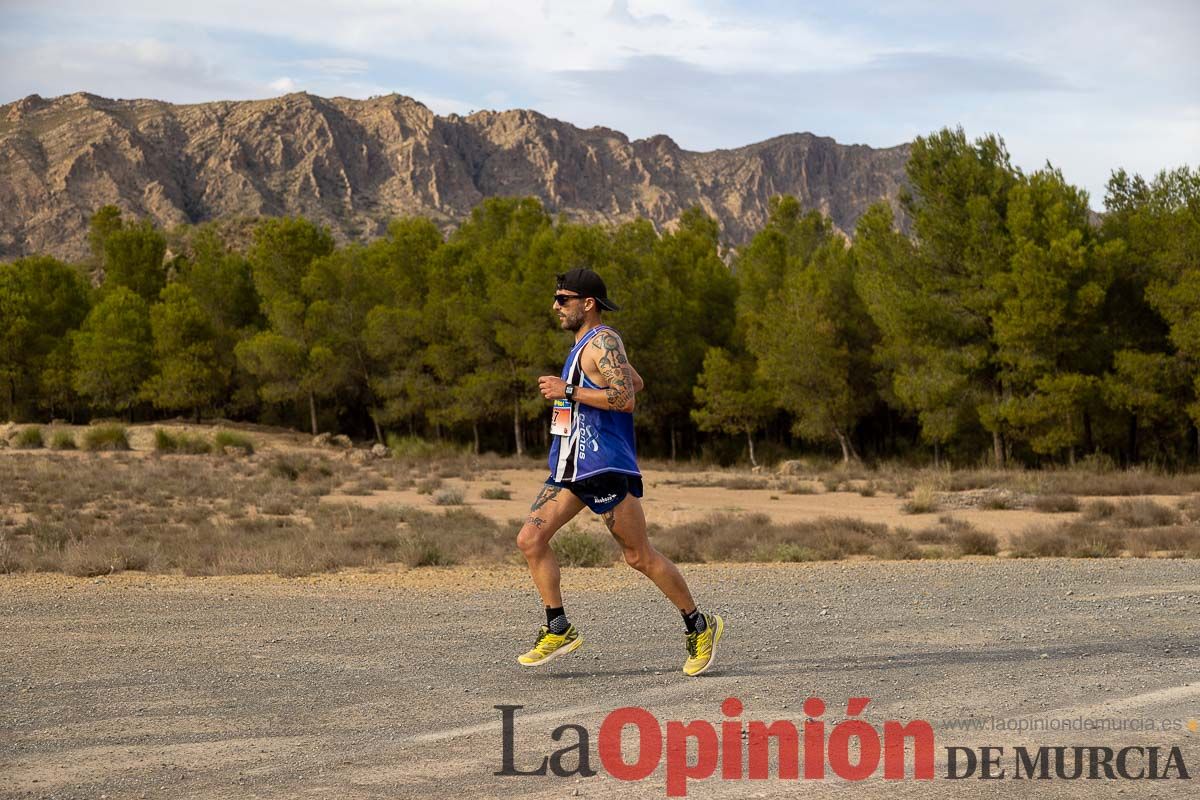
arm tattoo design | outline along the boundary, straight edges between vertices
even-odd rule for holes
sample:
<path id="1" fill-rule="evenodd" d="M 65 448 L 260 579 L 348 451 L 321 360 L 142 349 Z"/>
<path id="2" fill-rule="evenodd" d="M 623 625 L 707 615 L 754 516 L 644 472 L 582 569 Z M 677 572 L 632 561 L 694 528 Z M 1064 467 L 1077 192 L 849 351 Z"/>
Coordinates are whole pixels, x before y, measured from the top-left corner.
<path id="1" fill-rule="evenodd" d="M 624 410 L 634 395 L 632 373 L 620 339 L 615 335 L 607 332 L 600 334 L 593 339 L 592 343 L 602 354 L 597 361 L 597 366 L 609 385 L 605 390 L 609 407 L 614 410 Z"/>
<path id="2" fill-rule="evenodd" d="M 542 488 L 534 502 L 531 506 L 530 511 L 534 512 L 539 510 L 549 502 L 553 501 L 562 490 L 563 488 L 546 484 Z"/>

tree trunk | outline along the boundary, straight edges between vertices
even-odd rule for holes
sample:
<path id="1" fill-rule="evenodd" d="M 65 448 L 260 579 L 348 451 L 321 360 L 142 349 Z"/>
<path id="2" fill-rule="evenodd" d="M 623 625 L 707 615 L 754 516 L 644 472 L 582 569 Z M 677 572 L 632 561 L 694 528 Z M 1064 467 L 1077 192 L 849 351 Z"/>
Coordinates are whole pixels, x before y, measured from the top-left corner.
<path id="1" fill-rule="evenodd" d="M 854 448 L 852 443 L 847 435 L 839 429 L 835 429 L 835 433 L 841 447 L 843 456 L 843 464 L 847 464 L 852 460 L 858 461 L 858 456 Z"/>
<path id="2" fill-rule="evenodd" d="M 1139 456 L 1138 449 L 1139 445 L 1138 440 L 1138 421 L 1136 415 L 1131 415 L 1128 436 L 1129 465 L 1135 465 L 1139 460 Z"/>
<path id="3" fill-rule="evenodd" d="M 993 454 L 996 468 L 1003 469 L 1004 465 L 1004 448 L 1002 438 L 999 429 L 993 432 Z"/>
<path id="4" fill-rule="evenodd" d="M 940 469 L 940 443 L 935 440 L 933 444 L 934 450 L 934 469 Z"/>
<path id="5" fill-rule="evenodd" d="M 480 453 L 480 438 L 478 422 L 474 420 L 472 424 L 474 443 L 474 453 L 477 457 Z"/>
<path id="6" fill-rule="evenodd" d="M 1090 454 L 1094 452 L 1095 447 L 1094 442 L 1094 438 L 1090 413 L 1087 411 L 1083 411 L 1083 430 L 1084 436 L 1083 449 L 1085 454 Z"/>
<path id="7" fill-rule="evenodd" d="M 755 455 L 753 435 L 751 429 L 746 430 L 749 452 L 749 457 L 753 468 L 758 466 Z"/>
<path id="8" fill-rule="evenodd" d="M 675 463 L 677 454 L 676 435 L 676 430 L 674 421 L 672 420 L 670 427 L 671 463 Z"/>
<path id="9" fill-rule="evenodd" d="M 524 456 L 523 428 L 520 414 L 520 410 L 518 402 L 514 400 L 514 414 L 513 419 L 515 444 L 516 448 L 516 454 L 519 458 Z"/>
<path id="10" fill-rule="evenodd" d="M 312 434 L 315 437 L 318 433 L 318 426 L 315 399 L 315 393 L 310 391 L 308 396 L 309 402 L 310 417 Z"/>
<path id="11" fill-rule="evenodd" d="M 379 444 L 385 444 L 379 423 L 374 412 L 371 412 L 370 416 L 374 428 L 376 439 Z"/>

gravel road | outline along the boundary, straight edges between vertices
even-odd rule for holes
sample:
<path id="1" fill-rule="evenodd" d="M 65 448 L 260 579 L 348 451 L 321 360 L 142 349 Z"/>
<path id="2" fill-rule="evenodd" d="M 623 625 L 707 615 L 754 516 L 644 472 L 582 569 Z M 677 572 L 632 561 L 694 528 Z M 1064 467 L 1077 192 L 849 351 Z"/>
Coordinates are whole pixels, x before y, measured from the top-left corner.
<path id="1" fill-rule="evenodd" d="M 1200 734 L 1186 727 L 1200 712 L 1200 560 L 1015 560 L 982 558 L 948 561 L 689 566 L 685 571 L 703 607 L 723 613 L 729 627 L 712 674 L 694 680 L 682 677 L 683 639 L 680 617 L 644 578 L 625 568 L 564 571 L 567 609 L 586 639 L 583 648 L 544 669 L 522 669 L 514 656 L 531 644 L 542 611 L 525 574 L 516 568 L 424 570 L 331 575 L 289 580 L 265 577 L 188 578 L 126 574 L 96 579 L 18 575 L 0 579 L 0 798 L 156 798 L 665 797 L 665 768 L 634 784 L 606 774 L 596 751 L 603 717 L 620 706 L 644 706 L 661 721 L 703 719 L 720 727 L 724 698 L 740 698 L 745 720 L 804 722 L 803 701 L 814 694 L 827 701 L 826 731 L 845 718 L 847 697 L 872 698 L 862 717 L 881 730 L 884 720 L 928 720 L 935 730 L 937 761 L 934 781 L 843 780 L 691 781 L 688 796 L 1003 797 L 1196 797 L 1200 772 Z M 1179 747 L 1192 780 L 948 780 L 945 748 L 1003 746 L 1010 778 L 1014 746 L 1142 746 Z M 592 777 L 501 777 L 500 704 L 522 705 L 516 719 L 516 766 L 525 770 L 575 739 L 551 740 L 555 727 L 576 722 L 590 733 Z M 1173 730 L 961 731 L 948 726 L 959 717 L 983 720 L 1097 719 L 1177 721 Z"/>

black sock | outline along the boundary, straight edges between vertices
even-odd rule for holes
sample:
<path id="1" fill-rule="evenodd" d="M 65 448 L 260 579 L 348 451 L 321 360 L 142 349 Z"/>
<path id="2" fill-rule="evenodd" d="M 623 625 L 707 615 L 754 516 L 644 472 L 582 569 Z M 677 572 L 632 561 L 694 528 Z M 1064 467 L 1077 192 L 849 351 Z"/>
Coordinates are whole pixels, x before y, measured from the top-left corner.
<path id="1" fill-rule="evenodd" d="M 570 625 L 565 614 L 563 607 L 552 608 L 546 607 L 547 626 L 551 633 L 560 635 L 566 632 Z"/>
<path id="2" fill-rule="evenodd" d="M 707 628 L 707 623 L 705 617 L 699 611 L 697 607 L 690 612 L 681 612 L 688 633 L 703 633 Z"/>

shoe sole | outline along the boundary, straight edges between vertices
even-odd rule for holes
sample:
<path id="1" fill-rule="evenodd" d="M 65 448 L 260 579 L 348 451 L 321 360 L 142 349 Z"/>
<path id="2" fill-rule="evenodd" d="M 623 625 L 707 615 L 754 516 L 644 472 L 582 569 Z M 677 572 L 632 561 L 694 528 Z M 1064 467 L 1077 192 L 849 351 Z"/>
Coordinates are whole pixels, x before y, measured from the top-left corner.
<path id="1" fill-rule="evenodd" d="M 700 675 L 707 671 L 714 664 L 718 644 L 723 633 L 724 625 L 723 618 L 719 615 L 714 615 L 716 623 L 716 627 L 711 648 L 710 657 L 709 661 L 698 671 L 689 675 L 689 677 L 695 677 Z"/>
<path id="2" fill-rule="evenodd" d="M 539 667 L 545 665 L 559 656 L 572 652 L 582 645 L 583 641 L 582 637 L 578 636 L 574 641 L 556 650 L 545 658 L 539 661 L 527 663 L 518 660 L 519 665 L 526 667 Z"/>

